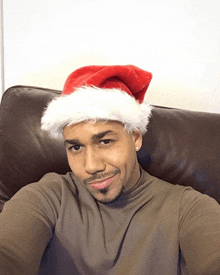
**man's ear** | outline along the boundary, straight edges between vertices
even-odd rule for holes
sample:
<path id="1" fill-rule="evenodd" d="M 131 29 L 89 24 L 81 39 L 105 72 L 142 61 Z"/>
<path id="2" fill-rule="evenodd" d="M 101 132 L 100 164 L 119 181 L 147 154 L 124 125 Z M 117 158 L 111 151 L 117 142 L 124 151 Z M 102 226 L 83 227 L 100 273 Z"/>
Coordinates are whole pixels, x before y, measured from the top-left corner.
<path id="1" fill-rule="evenodd" d="M 135 131 L 131 131 L 133 132 L 131 133 L 135 148 L 135 150 L 138 150 L 136 151 L 140 150 L 140 149 L 142 145 L 142 135 L 140 131 L 138 130 L 133 130 Z"/>

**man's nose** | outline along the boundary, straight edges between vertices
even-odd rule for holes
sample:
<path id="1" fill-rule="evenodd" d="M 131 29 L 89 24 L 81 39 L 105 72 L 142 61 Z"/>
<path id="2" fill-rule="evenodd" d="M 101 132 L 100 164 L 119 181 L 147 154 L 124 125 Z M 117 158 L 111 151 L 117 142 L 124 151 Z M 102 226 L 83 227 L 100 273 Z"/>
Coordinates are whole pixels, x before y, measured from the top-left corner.
<path id="1" fill-rule="evenodd" d="M 102 156 L 95 150 L 91 148 L 87 148 L 86 150 L 85 157 L 85 169 L 88 174 L 94 174 L 98 172 L 104 171 L 105 169 L 105 165 Z"/>

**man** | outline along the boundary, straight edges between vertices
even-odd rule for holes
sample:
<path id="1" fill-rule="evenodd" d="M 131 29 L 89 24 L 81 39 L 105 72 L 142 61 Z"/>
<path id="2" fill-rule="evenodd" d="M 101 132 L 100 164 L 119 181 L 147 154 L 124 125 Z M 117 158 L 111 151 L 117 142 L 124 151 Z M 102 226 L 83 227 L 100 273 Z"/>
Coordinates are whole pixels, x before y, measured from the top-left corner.
<path id="1" fill-rule="evenodd" d="M 136 153 L 141 147 L 142 137 L 146 130 L 152 108 L 143 102 L 144 96 L 152 77 L 150 73 L 133 66 L 88 66 L 76 70 L 67 78 L 62 95 L 49 104 L 42 118 L 42 129 L 49 132 L 54 138 L 63 139 L 72 173 L 65 175 L 47 174 L 38 183 L 33 183 L 23 188 L 6 204 L 0 216 L 0 274 L 54 274 L 118 274 L 154 274 L 170 275 L 177 274 L 220 274 L 220 207 L 216 201 L 188 187 L 173 185 L 151 176 L 139 166 Z"/>

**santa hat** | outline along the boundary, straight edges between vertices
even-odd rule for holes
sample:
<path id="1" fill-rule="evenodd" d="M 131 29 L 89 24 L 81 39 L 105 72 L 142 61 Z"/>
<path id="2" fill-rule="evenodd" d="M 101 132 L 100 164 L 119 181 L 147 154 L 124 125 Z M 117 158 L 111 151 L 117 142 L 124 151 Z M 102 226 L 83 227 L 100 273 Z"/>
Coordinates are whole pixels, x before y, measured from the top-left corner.
<path id="1" fill-rule="evenodd" d="M 57 138 L 62 137 L 63 129 L 66 125 L 75 124 L 83 121 L 94 120 L 109 120 L 122 122 L 125 127 L 128 131 L 139 129 L 143 134 L 147 131 L 146 127 L 148 123 L 151 112 L 151 107 L 147 104 L 143 102 L 146 91 L 152 78 L 152 74 L 132 65 L 122 66 L 88 66 L 80 68 L 73 72 L 67 79 L 65 83 L 62 95 L 51 101 L 47 107 L 42 117 L 42 129 L 49 132 L 53 137 Z"/>

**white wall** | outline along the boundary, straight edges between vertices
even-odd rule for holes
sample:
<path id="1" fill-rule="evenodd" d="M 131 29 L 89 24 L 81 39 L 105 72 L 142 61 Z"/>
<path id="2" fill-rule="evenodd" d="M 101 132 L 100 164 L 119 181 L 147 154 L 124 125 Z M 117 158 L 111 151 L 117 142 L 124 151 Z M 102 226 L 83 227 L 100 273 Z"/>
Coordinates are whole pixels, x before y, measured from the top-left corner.
<path id="1" fill-rule="evenodd" d="M 220 112 L 220 21 L 219 16 L 220 2 L 216 0 L 116 0 L 46 0 L 42 1 L 26 0 L 4 0 L 4 28 L 5 88 L 20 84 L 50 88 L 61 89 L 68 74 L 80 66 L 96 64 L 133 64 L 153 73 L 153 78 L 146 97 L 147 102 L 154 104 L 196 110 L 215 112 Z"/>

